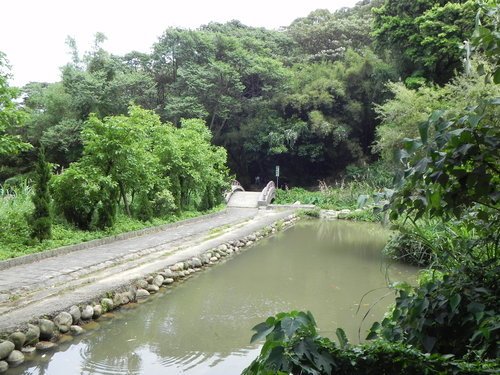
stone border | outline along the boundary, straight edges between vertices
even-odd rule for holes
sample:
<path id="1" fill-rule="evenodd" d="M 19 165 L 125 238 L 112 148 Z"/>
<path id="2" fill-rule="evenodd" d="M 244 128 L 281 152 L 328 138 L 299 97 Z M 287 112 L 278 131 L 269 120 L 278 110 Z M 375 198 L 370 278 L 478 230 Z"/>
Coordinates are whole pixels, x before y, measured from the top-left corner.
<path id="1" fill-rule="evenodd" d="M 31 322 L 24 331 L 19 330 L 5 335 L 6 339 L 0 342 L 0 373 L 6 372 L 9 368 L 19 366 L 36 352 L 41 353 L 55 349 L 62 334 L 79 335 L 85 332 L 84 326 L 101 317 L 105 317 L 108 312 L 132 302 L 139 302 L 143 301 L 163 288 L 187 278 L 192 274 L 200 271 L 216 264 L 225 258 L 232 256 L 250 247 L 256 242 L 277 232 L 292 227 L 299 218 L 295 213 L 283 218 L 266 227 L 240 239 L 228 241 L 195 257 L 174 264 L 156 272 L 139 278 L 127 288 L 108 292 L 99 299 L 70 307 L 68 311 L 63 311 L 52 317 L 41 317 Z M 208 214 L 202 217 L 210 217 Z"/>
<path id="2" fill-rule="evenodd" d="M 72 245 L 65 246 L 50 250 L 43 251 L 14 258 L 0 261 L 0 271 L 15 266 L 31 263 L 44 259 L 82 250 L 115 242 L 145 235 L 155 233 L 189 223 L 195 222 L 216 216 L 220 214 L 225 214 L 228 208 L 224 208 L 223 210 L 213 213 L 199 216 L 175 222 L 128 232 L 122 233 L 115 235 Z"/>

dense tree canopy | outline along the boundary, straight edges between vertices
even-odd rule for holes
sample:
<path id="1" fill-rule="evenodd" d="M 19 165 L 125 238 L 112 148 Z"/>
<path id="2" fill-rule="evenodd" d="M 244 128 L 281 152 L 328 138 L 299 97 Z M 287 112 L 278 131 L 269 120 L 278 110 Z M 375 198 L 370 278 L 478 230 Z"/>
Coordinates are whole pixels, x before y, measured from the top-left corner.
<path id="1" fill-rule="evenodd" d="M 131 103 L 155 111 L 162 121 L 180 127 L 184 118 L 202 119 L 212 135 L 213 142 L 227 149 L 229 168 L 246 186 L 259 176 L 263 179 L 273 178 L 274 165 L 281 165 L 283 181 L 293 184 L 310 184 L 327 177 L 340 178 L 348 165 L 361 166 L 377 158 L 377 153 L 389 154 L 400 138 L 415 133 L 410 128 L 416 119 L 378 128 L 380 121 L 389 124 L 396 101 L 383 107 L 385 101 L 394 96 L 407 99 L 400 107 L 420 118 L 448 96 L 433 87 L 449 82 L 455 72 L 462 70 L 463 41 L 472 36 L 477 8 L 475 1 L 427 1 L 362 0 L 354 7 L 335 11 L 317 10 L 279 30 L 248 27 L 237 21 L 207 24 L 196 29 L 167 28 L 152 47 L 151 53 L 131 52 L 123 56 L 112 55 L 101 47 L 106 36 L 98 32 L 90 51 L 80 53 L 73 38 L 66 40 L 72 60 L 61 69 L 61 81 L 53 84 L 31 83 L 23 88 L 23 107 L 26 118 L 21 127 L 9 127 L 9 140 L 16 136 L 36 147 L 45 146 L 48 161 L 62 169 L 82 158 L 85 121 L 102 121 L 105 117 L 125 115 Z M 29 172 L 36 158 L 34 152 L 25 152 L 16 157 L 2 156 L 4 171 L 0 178 L 5 179 L 16 174 Z M 475 36 L 485 52 L 492 46 L 494 33 L 488 34 L 488 27 Z M 486 25 L 492 24 L 494 16 L 485 9 L 480 19 Z M 421 104 L 419 115 L 408 107 Z M 405 84 L 387 84 L 404 79 Z M 433 104 L 427 96 L 439 99 Z M 380 136 L 374 148 L 377 131 Z"/>
<path id="2" fill-rule="evenodd" d="M 474 20 L 478 9 L 476 1 L 420 0 L 387 0 L 381 7 L 375 9 L 374 35 L 379 49 L 390 51 L 403 78 L 414 75 L 424 77 L 429 80 L 442 84 L 450 80 L 456 70 L 462 70 L 462 63 L 463 53 L 461 49 L 464 41 L 470 38 L 474 29 Z"/>

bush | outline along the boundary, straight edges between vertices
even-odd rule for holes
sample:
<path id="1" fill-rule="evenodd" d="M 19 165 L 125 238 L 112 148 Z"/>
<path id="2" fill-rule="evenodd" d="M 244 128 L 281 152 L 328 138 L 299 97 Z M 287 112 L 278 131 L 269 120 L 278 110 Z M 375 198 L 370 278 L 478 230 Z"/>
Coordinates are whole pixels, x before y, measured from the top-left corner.
<path id="1" fill-rule="evenodd" d="M 52 186 L 53 195 L 57 211 L 63 214 L 67 221 L 75 225 L 77 228 L 86 230 L 91 228 L 94 219 L 94 215 L 99 203 L 102 202 L 109 210 L 112 203 L 110 196 L 111 192 L 116 190 L 116 186 L 109 177 L 105 177 L 91 168 L 87 167 L 83 167 L 76 163 L 62 174 L 55 177 Z M 101 213 L 100 225 L 104 225 L 111 220 L 108 216 L 112 214 L 112 210 L 107 212 L 103 206 Z"/>
<path id="2" fill-rule="evenodd" d="M 311 313 L 293 311 L 289 313 L 281 313 L 254 327 L 256 333 L 251 340 L 254 341 L 265 337 L 266 339 L 259 356 L 242 374 L 247 375 L 310 375 L 393 374 L 481 374 L 494 373 L 499 367 L 498 361 L 468 362 L 437 354 L 427 355 L 410 346 L 399 343 L 392 343 L 380 340 L 360 345 L 350 345 L 341 329 L 337 329 L 338 344 L 317 334 L 315 321 Z"/>
<path id="3" fill-rule="evenodd" d="M 422 267 L 425 266 L 430 266 L 436 258 L 431 248 L 418 237 L 411 233 L 398 233 L 392 237 L 384 248 L 384 253 L 391 258 L 398 261 Z"/>
<path id="4" fill-rule="evenodd" d="M 403 284 L 399 288 L 394 309 L 381 323 L 375 323 L 368 338 L 381 337 L 392 342 L 401 342 L 412 345 L 425 352 L 450 354 L 476 360 L 487 358 L 496 359 L 500 353 L 498 345 L 500 338 L 500 287 L 498 283 L 499 265 L 495 262 L 488 262 L 480 265 L 467 265 L 441 277 L 429 279 L 415 289 Z"/>
<path id="5" fill-rule="evenodd" d="M 32 198 L 34 206 L 34 210 L 30 216 L 29 221 L 31 229 L 31 237 L 39 240 L 40 242 L 51 237 L 52 216 L 50 208 L 51 198 L 49 192 L 49 183 L 51 176 L 50 167 L 45 158 L 45 153 L 42 147 L 39 152 L 36 168 L 35 181 L 35 192 Z"/>

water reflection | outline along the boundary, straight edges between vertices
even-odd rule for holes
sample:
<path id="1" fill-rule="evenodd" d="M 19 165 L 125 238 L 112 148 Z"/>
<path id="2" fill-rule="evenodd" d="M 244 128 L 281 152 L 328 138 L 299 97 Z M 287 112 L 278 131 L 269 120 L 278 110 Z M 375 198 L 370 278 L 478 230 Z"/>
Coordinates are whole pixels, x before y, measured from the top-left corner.
<path id="1" fill-rule="evenodd" d="M 386 267 L 380 256 L 380 251 L 387 238 L 387 233 L 380 226 L 345 222 L 304 222 L 289 230 L 263 242 L 249 251 L 231 259 L 225 264 L 197 274 L 187 283 L 182 284 L 141 305 L 120 311 L 112 321 L 101 321 L 99 330 L 74 340 L 73 345 L 64 347 L 59 351 L 41 358 L 34 366 L 17 369 L 16 373 L 37 374 L 66 374 L 70 373 L 89 374 L 238 374 L 257 355 L 259 348 L 249 344 L 252 326 L 277 312 L 295 309 L 312 311 L 323 334 L 332 336 L 337 327 L 342 326 L 351 340 L 356 342 L 360 326 L 363 333 L 375 319 L 380 319 L 391 299 L 377 305 L 369 312 L 369 305 L 386 293 Z M 389 268 L 390 277 L 399 280 L 413 274 L 415 270 L 397 265 Z M 372 293 L 359 305 L 362 295 L 373 289 Z M 367 320 L 361 325 L 363 315 L 367 314 Z"/>

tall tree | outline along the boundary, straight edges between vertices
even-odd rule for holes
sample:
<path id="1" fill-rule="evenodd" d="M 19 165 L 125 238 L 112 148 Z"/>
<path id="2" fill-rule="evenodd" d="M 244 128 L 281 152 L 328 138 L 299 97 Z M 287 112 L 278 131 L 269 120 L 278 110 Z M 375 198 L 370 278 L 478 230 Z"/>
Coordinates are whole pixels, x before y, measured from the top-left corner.
<path id="1" fill-rule="evenodd" d="M 403 78 L 413 75 L 418 75 L 440 84 L 448 82 L 453 76 L 455 71 L 462 69 L 462 51 L 463 41 L 470 37 L 474 28 L 474 21 L 478 7 L 476 1 L 449 0 L 386 0 L 382 6 L 374 9 L 375 18 L 374 25 L 374 35 L 379 50 L 389 50 L 396 63 Z"/>
<path id="2" fill-rule="evenodd" d="M 45 153 L 43 148 L 39 148 L 38 157 L 35 174 L 35 190 L 32 199 L 34 206 L 34 210 L 30 219 L 31 233 L 32 238 L 36 238 L 41 242 L 46 239 L 50 239 L 52 235 L 51 231 L 52 223 L 52 218 L 50 206 L 51 197 L 49 191 L 49 184 L 51 177 L 50 167 L 45 158 Z"/>
<path id="3" fill-rule="evenodd" d="M 28 143 L 22 142 L 21 138 L 13 133 L 14 128 L 22 123 L 25 119 L 25 115 L 23 111 L 19 109 L 15 101 L 19 94 L 19 91 L 9 86 L 8 82 L 9 76 L 9 66 L 5 54 L 0 51 L 0 155 L 14 154 L 32 147 Z"/>

